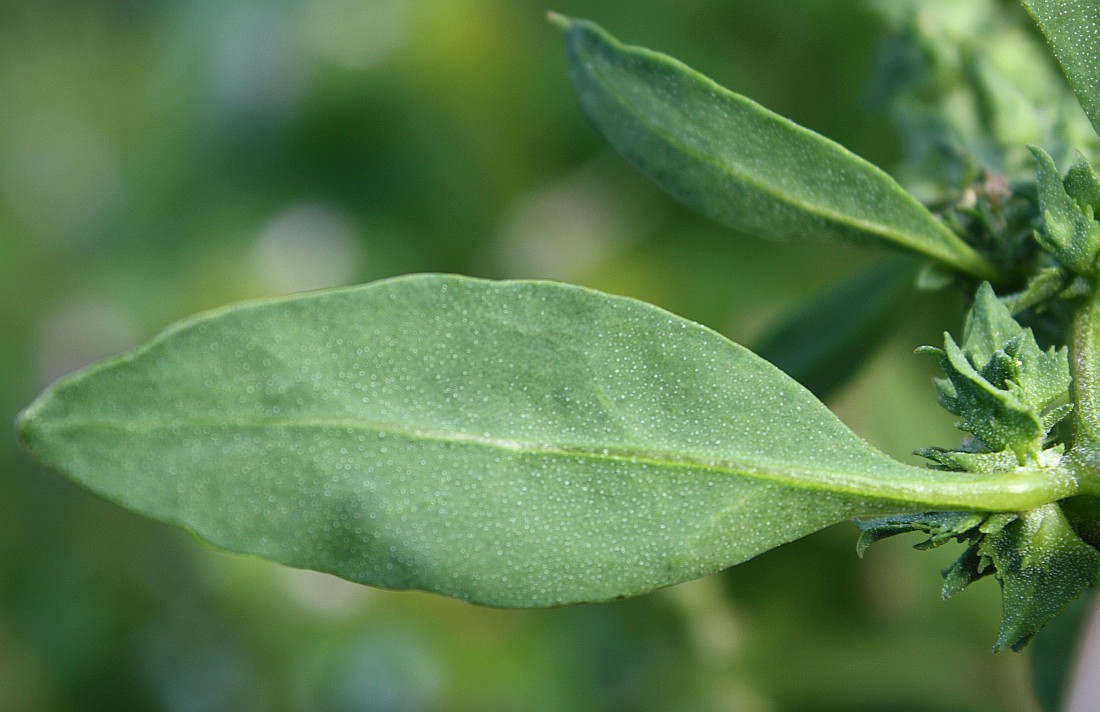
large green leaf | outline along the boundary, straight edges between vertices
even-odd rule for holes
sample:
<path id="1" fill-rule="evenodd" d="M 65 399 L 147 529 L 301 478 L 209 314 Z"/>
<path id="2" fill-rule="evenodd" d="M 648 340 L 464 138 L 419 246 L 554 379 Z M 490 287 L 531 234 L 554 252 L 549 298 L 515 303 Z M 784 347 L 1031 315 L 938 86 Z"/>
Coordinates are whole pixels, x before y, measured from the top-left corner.
<path id="1" fill-rule="evenodd" d="M 853 515 L 929 508 L 1026 509 L 1063 496 L 1073 487 L 1050 471 L 1019 471 L 996 476 L 938 472 L 900 464 L 861 441 L 807 391 L 765 361 L 705 328 L 638 301 L 553 283 L 484 281 L 452 276 L 418 276 L 228 308 L 182 322 L 131 354 L 100 364 L 53 385 L 20 419 L 20 438 L 41 460 L 122 506 L 186 527 L 216 545 L 385 587 L 426 589 L 498 606 L 545 606 L 634 594 L 712 572 Z"/>
<path id="2" fill-rule="evenodd" d="M 570 70 L 575 89 L 590 120 L 625 158 L 674 196 L 711 217 L 732 227 L 772 238 L 819 238 L 894 246 L 921 254 L 987 279 L 995 279 L 992 267 L 883 171 L 831 141 L 725 89 L 670 57 L 640 48 L 623 46 L 593 23 L 555 18 L 566 30 Z"/>
<path id="3" fill-rule="evenodd" d="M 1022 0 L 1023 4 L 1031 14 L 1041 29 L 1067 77 L 1072 88 L 1094 128 L 1100 135 L 1100 5 L 1094 0 Z"/>

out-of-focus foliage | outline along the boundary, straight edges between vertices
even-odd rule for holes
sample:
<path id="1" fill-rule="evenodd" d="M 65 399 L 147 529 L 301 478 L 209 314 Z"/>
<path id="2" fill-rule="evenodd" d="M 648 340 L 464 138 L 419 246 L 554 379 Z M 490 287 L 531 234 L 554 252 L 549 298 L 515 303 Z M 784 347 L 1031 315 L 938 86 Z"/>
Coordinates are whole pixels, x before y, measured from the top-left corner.
<path id="1" fill-rule="evenodd" d="M 1018 3 L 988 0 L 870 0 L 877 13 L 891 29 L 891 40 L 882 46 L 871 93 L 874 104 L 888 108 L 902 133 L 907 162 L 901 176 L 909 188 L 931 201 L 943 198 L 943 188 L 960 190 L 986 168 L 1013 180 L 1030 179 L 1035 169 L 1026 145 L 1037 143 L 1053 153 L 1060 163 L 1069 161 L 1075 148 L 1094 154 L 1098 146 L 1096 136 L 1045 42 Z"/>
<path id="2" fill-rule="evenodd" d="M 433 269 L 496 277 L 551 277 L 645 299 L 747 342 L 810 295 L 873 260 L 844 247 L 776 244 L 739 236 L 677 207 L 616 158 L 584 120 L 568 83 L 559 32 L 545 23 L 543 3 L 490 0 L 230 0 L 218 3 L 16 0 L 0 7 L 0 413 L 11 419 L 48 381 L 96 358 L 126 349 L 178 317 L 233 300 Z M 860 565 L 854 554 L 855 528 L 841 526 L 769 554 L 724 575 L 621 603 L 543 611 L 496 611 L 420 594 L 394 594 L 208 550 L 180 533 L 100 502 L 20 455 L 10 434 L 0 444 L 0 709 L 45 710 L 849 710 L 1032 710 L 1023 657 L 987 654 L 999 611 L 991 584 L 941 606 L 931 604 L 939 559 L 904 555 L 905 541 L 883 543 Z M 856 0 L 634 2 L 563 0 L 553 10 L 593 18 L 626 40 L 671 53 L 728 86 L 890 168 L 902 152 L 883 115 L 864 111 L 864 93 L 881 33 L 880 21 Z M 909 354 L 945 326 L 915 322 L 901 332 L 831 404 L 855 430 L 899 458 L 920 445 L 956 437 L 932 396 L 930 364 Z"/>

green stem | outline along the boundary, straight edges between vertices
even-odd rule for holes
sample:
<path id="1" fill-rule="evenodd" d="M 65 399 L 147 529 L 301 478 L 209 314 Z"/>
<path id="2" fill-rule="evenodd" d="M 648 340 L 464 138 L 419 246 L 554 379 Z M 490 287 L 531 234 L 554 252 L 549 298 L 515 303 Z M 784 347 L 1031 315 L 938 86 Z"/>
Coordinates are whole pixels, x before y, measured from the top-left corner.
<path id="1" fill-rule="evenodd" d="M 1070 347 L 1070 365 L 1072 377 L 1071 396 L 1074 405 L 1075 435 L 1070 453 L 1082 490 L 1100 494 L 1100 286 L 1094 285 L 1088 296 L 1084 299 L 1074 315 Z"/>

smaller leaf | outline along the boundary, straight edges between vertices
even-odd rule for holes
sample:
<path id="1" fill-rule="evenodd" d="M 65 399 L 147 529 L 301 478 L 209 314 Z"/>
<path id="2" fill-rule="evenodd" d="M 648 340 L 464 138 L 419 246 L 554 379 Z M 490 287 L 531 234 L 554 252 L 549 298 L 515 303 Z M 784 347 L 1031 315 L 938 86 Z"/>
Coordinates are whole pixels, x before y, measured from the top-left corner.
<path id="1" fill-rule="evenodd" d="M 999 531 L 985 537 L 979 551 L 992 561 L 1001 586 L 1004 614 L 995 650 L 1009 648 L 1019 651 L 1036 632 L 1097 581 L 1100 571 L 1100 553 L 1080 539 L 1056 504 L 1049 504 L 1021 514 L 1019 518 Z"/>
<path id="2" fill-rule="evenodd" d="M 938 469 L 961 472 L 994 473 L 1009 471 L 1015 467 L 1018 463 L 1016 456 L 1010 451 L 1003 451 L 988 453 L 979 453 L 930 447 L 919 449 L 916 454 L 934 461 Z"/>
<path id="3" fill-rule="evenodd" d="M 998 530 L 1014 518 L 1016 514 L 1008 514 L 1006 518 L 976 512 L 954 511 L 941 511 L 907 515 L 897 515 L 855 522 L 862 532 L 857 544 L 857 552 L 861 557 L 870 545 L 884 538 L 911 532 L 921 532 L 929 535 L 928 539 L 913 546 L 920 551 L 938 547 L 953 539 L 969 545 L 960 557 L 942 572 L 945 581 L 941 596 L 947 600 L 975 581 L 993 572 L 991 560 L 980 553 L 980 544 L 987 524 L 991 524 L 993 530 Z"/>
<path id="4" fill-rule="evenodd" d="M 872 544 L 885 538 L 912 532 L 922 532 L 930 535 L 929 539 L 913 546 L 918 549 L 928 549 L 937 547 L 955 538 L 963 539 L 986 519 L 986 515 L 972 512 L 945 511 L 947 512 L 928 512 L 854 521 L 861 531 L 857 544 L 857 553 L 861 557 Z"/>
<path id="5" fill-rule="evenodd" d="M 1019 516 L 1015 513 L 1005 512 L 999 512 L 988 515 L 978 527 L 979 532 L 983 534 L 991 534 L 999 532 L 1016 520 Z"/>
<path id="6" fill-rule="evenodd" d="M 973 542 L 958 559 L 941 572 L 944 579 L 944 583 L 941 593 L 943 600 L 948 600 L 976 581 L 994 572 L 979 552 L 980 546 L 979 542 Z"/>
<path id="7" fill-rule="evenodd" d="M 1001 304 L 989 283 L 982 283 L 976 292 L 973 305 L 967 315 L 963 333 L 964 352 L 971 363 L 977 366 L 987 363 L 997 352 L 1002 350 L 1009 340 L 1024 333 L 1024 329 L 1014 319 L 1008 308 Z"/>
<path id="8" fill-rule="evenodd" d="M 1075 155 L 1075 159 L 1064 180 L 1064 185 L 1067 193 L 1075 200 L 1082 211 L 1091 210 L 1093 215 L 1100 211 L 1100 181 L 1091 165 L 1081 152 L 1077 151 Z"/>
<path id="9" fill-rule="evenodd" d="M 1013 450 L 1020 458 L 1037 450 L 1044 434 L 1039 414 L 1013 398 L 1011 393 L 992 384 L 967 360 L 964 353 L 949 334 L 945 334 L 945 348 L 922 347 L 918 352 L 934 354 L 947 375 L 955 394 L 954 398 L 940 398 L 948 411 L 963 418 L 960 428 L 975 435 L 989 451 Z"/>
<path id="10" fill-rule="evenodd" d="M 941 406 L 964 419 L 959 427 L 975 435 L 983 446 L 978 452 L 1012 450 L 1020 460 L 1042 460 L 1044 437 L 1056 423 L 1068 414 L 1072 406 L 1062 406 L 1048 411 L 1049 407 L 1067 395 L 1071 380 L 1066 349 L 1041 351 L 1030 329 L 1019 326 L 988 284 L 982 284 L 977 291 L 974 303 L 968 315 L 961 348 L 948 333 L 943 348 L 924 347 L 917 352 L 935 355 L 947 378 L 936 383 Z M 933 451 L 932 459 L 942 465 L 950 463 Z"/>
<path id="11" fill-rule="evenodd" d="M 1030 277 L 1025 288 L 1019 292 L 1000 298 L 1001 302 L 1011 314 L 1017 314 L 1025 310 L 1033 308 L 1056 297 L 1070 286 L 1076 277 L 1062 267 L 1047 267 L 1039 270 Z"/>
<path id="12" fill-rule="evenodd" d="M 861 556 L 871 544 L 884 538 L 908 532 L 923 532 L 930 537 L 916 545 L 917 550 L 935 548 L 954 539 L 968 545 L 960 557 L 942 572 L 944 578 L 943 599 L 950 598 L 974 582 L 993 573 L 1000 582 L 1004 612 L 996 649 L 1020 650 L 1031 637 L 1100 577 L 1100 552 L 1080 538 L 1057 504 L 1049 504 L 1021 513 L 987 513 L 951 511 L 891 516 L 855 522 L 862 531 L 856 549 Z"/>
<path id="13" fill-rule="evenodd" d="M 590 120 L 619 153 L 673 196 L 723 224 L 768 238 L 814 238 L 890 246 L 933 258 L 960 271 L 988 279 L 997 277 L 994 267 L 881 170 L 837 144 L 717 84 L 670 57 L 641 48 L 624 46 L 593 23 L 552 16 L 552 20 L 564 29 L 572 81 L 583 108 Z"/>
<path id="14" fill-rule="evenodd" d="M 1100 249 L 1100 225 L 1093 219 L 1093 206 L 1087 205 L 1083 208 L 1075 198 L 1069 193 L 1051 157 L 1039 147 L 1031 146 L 1031 150 L 1038 166 L 1037 181 L 1040 207 L 1044 216 L 1043 230 L 1036 232 L 1036 238 L 1045 249 L 1059 259 L 1066 267 L 1083 274 L 1093 274 L 1097 254 Z M 1074 178 L 1074 190 L 1084 195 L 1088 187 L 1079 185 L 1084 179 L 1077 174 Z"/>

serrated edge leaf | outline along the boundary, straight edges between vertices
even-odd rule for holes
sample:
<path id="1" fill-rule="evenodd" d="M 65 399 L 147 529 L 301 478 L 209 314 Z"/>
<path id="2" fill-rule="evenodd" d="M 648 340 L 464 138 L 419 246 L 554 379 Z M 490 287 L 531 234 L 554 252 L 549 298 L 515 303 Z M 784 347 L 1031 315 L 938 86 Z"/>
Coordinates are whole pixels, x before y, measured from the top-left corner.
<path id="1" fill-rule="evenodd" d="M 1043 149 L 1037 146 L 1029 146 L 1037 165 L 1038 197 L 1044 220 L 1043 229 L 1035 234 L 1041 245 L 1059 259 L 1066 267 L 1083 274 L 1090 274 L 1094 271 L 1097 254 L 1100 249 L 1100 226 L 1091 216 L 1091 207 L 1086 206 L 1089 215 L 1083 211 L 1077 200 L 1067 192 L 1066 185 L 1053 160 Z"/>
<path id="2" fill-rule="evenodd" d="M 1046 624 L 1095 582 L 1100 574 L 1100 552 L 1080 539 L 1056 504 L 1049 504 L 1024 513 L 1011 523 L 984 537 L 980 551 L 994 562 L 997 578 L 1001 585 L 1004 614 L 994 650 L 1010 649 L 1018 651 Z"/>

